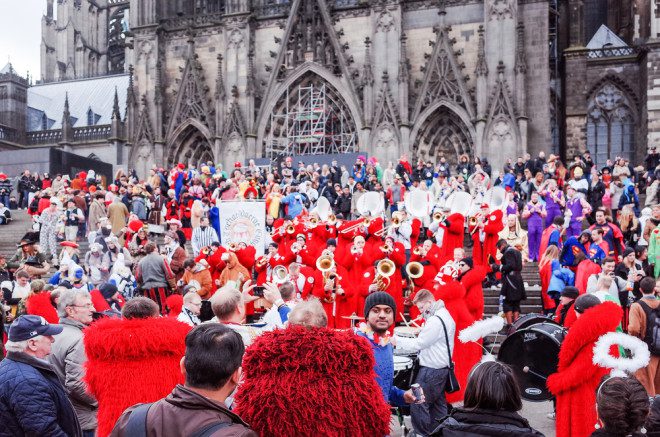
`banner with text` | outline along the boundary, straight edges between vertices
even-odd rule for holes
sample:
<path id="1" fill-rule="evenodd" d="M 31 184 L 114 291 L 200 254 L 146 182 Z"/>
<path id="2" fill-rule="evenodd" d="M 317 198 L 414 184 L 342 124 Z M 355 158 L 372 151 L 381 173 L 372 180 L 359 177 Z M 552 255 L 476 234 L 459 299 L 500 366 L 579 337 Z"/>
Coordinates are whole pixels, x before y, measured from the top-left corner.
<path id="1" fill-rule="evenodd" d="M 222 244 L 226 247 L 231 243 L 238 243 L 242 242 L 255 247 L 257 254 L 264 254 L 266 240 L 265 225 L 265 201 L 240 201 L 230 202 L 224 201 L 218 204 L 221 234 Z"/>

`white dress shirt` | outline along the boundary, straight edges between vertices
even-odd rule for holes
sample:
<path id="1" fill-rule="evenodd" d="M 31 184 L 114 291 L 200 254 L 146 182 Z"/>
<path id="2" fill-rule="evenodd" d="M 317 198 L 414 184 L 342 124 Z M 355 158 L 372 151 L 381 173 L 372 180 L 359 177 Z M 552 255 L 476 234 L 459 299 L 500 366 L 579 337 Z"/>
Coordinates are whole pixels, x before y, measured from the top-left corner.
<path id="1" fill-rule="evenodd" d="M 417 338 L 408 338 L 396 336 L 396 347 L 401 349 L 419 351 L 419 360 L 421 366 L 437 369 L 446 368 L 450 366 L 449 356 L 445 334 L 440 317 L 446 326 L 449 344 L 452 354 L 454 347 L 454 337 L 456 326 L 454 321 L 442 301 L 437 301 L 432 307 L 428 316 L 425 316 L 425 323 Z"/>

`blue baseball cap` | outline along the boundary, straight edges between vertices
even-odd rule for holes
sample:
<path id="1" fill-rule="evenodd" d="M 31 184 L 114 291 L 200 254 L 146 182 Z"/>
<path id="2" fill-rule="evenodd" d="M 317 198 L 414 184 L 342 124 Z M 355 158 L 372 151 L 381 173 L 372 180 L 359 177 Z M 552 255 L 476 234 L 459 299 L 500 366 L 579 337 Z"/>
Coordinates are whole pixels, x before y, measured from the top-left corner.
<path id="1" fill-rule="evenodd" d="M 63 326 L 56 324 L 49 324 L 43 317 L 34 315 L 22 315 L 12 323 L 9 331 L 8 340 L 15 342 L 25 341 L 40 335 L 55 335 L 60 334 L 63 330 Z"/>

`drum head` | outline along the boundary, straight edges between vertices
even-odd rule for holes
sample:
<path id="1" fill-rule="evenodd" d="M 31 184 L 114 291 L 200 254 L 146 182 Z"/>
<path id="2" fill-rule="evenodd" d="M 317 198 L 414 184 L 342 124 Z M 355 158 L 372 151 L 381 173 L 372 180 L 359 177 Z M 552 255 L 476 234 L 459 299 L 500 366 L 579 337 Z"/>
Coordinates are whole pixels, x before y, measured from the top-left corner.
<path id="1" fill-rule="evenodd" d="M 395 356 L 393 357 L 394 365 L 394 370 L 395 372 L 405 370 L 411 368 L 412 368 L 413 363 L 412 359 L 404 356 Z"/>
<path id="2" fill-rule="evenodd" d="M 515 372 L 523 398 L 532 401 L 544 401 L 552 399 L 553 395 L 549 392 L 546 386 L 546 378 L 557 371 L 559 350 L 566 332 L 562 327 L 553 323 L 542 323 L 532 325 L 524 329 L 518 330 L 505 339 L 500 348 L 498 355 L 498 360 L 511 366 Z M 524 371 L 526 367 L 528 371 Z"/>
<path id="3" fill-rule="evenodd" d="M 414 338 L 416 338 L 421 330 L 422 329 L 412 326 L 399 326 L 394 328 L 394 334 L 401 337 Z"/>
<path id="4" fill-rule="evenodd" d="M 521 317 L 512 324 L 511 333 L 519 330 L 524 329 L 532 325 L 539 323 L 555 323 L 553 320 L 541 314 L 531 313 Z"/>

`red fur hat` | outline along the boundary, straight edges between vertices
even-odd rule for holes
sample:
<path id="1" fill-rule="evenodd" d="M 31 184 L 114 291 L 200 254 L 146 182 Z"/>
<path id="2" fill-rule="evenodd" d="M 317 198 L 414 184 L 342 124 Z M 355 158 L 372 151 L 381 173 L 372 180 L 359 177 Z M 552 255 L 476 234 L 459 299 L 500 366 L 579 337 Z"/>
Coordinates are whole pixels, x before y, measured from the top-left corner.
<path id="1" fill-rule="evenodd" d="M 390 410 L 376 381 L 373 353 L 367 340 L 345 331 L 338 331 L 327 328 L 307 328 L 299 326 L 291 326 L 285 329 L 265 333 L 258 337 L 246 352 L 243 360 L 244 380 L 237 393 L 235 412 L 255 429 L 259 435 L 274 437 L 294 436 L 381 436 L 389 434 Z"/>
<path id="2" fill-rule="evenodd" d="M 29 296 L 26 301 L 26 314 L 42 316 L 50 324 L 59 324 L 59 317 L 56 310 L 51 301 L 51 296 L 50 292 L 43 291 L 43 292 Z"/>
<path id="3" fill-rule="evenodd" d="M 166 303 L 169 310 L 168 316 L 176 318 L 179 315 L 182 309 L 183 305 L 183 297 L 178 294 L 173 294 L 166 298 Z"/>

